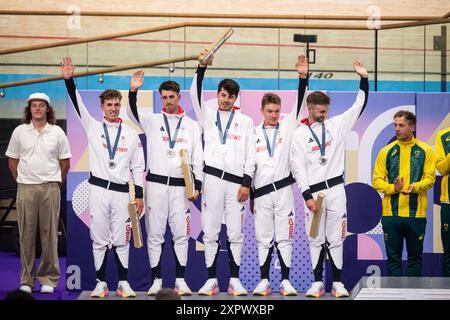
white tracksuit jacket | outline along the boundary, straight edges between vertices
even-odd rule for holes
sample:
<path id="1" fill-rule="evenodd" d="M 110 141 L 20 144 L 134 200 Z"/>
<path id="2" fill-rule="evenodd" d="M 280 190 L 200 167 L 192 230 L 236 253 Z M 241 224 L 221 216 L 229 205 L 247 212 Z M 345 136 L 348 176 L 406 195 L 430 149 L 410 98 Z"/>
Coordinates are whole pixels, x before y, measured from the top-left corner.
<path id="1" fill-rule="evenodd" d="M 345 143 L 347 134 L 351 131 L 365 107 L 368 95 L 368 79 L 361 78 L 360 87 L 354 104 L 345 112 L 324 121 L 326 132 L 326 141 L 325 156 L 328 162 L 324 165 L 320 164 L 320 149 L 307 125 L 302 125 L 295 131 L 290 153 L 291 170 L 303 194 L 305 201 L 312 197 L 316 198 L 318 192 L 311 194 L 310 186 L 342 175 L 344 171 L 345 155 Z M 312 263 L 315 270 L 319 261 L 323 261 L 324 253 L 321 251 L 326 249 L 322 246 L 326 244 L 333 263 L 338 270 L 342 269 L 342 254 L 343 242 L 346 236 L 347 219 L 346 200 L 344 185 L 343 183 L 321 191 L 325 194 L 323 209 L 317 238 L 309 238 Z M 316 122 L 310 126 L 322 144 L 322 124 Z M 305 211 L 306 215 L 305 222 L 307 235 L 309 232 L 313 215 L 305 205 Z"/>
<path id="2" fill-rule="evenodd" d="M 202 81 L 206 68 L 199 67 L 194 77 L 190 91 L 192 103 L 204 135 L 204 156 L 205 166 L 209 166 L 243 178 L 242 184 L 227 181 L 210 174 L 204 174 L 202 206 L 202 229 L 204 233 L 205 254 L 206 264 L 208 268 L 214 265 L 218 248 L 218 239 L 223 218 L 227 227 L 227 235 L 232 259 L 238 267 L 240 263 L 243 240 L 242 229 L 245 211 L 245 205 L 237 201 L 237 195 L 240 185 L 250 187 L 255 168 L 255 153 L 254 128 L 252 119 L 235 109 L 234 117 L 228 132 L 225 145 L 221 146 L 217 124 L 217 112 L 219 112 L 223 133 L 231 113 L 230 111 L 220 111 L 207 108 L 203 100 L 202 87 Z"/>
<path id="3" fill-rule="evenodd" d="M 137 132 L 133 128 L 121 123 L 122 129 L 115 157 L 116 166 L 113 170 L 108 167 L 109 155 L 103 126 L 105 122 L 112 146 L 118 133 L 119 123 L 111 123 L 105 120 L 98 121 L 92 117 L 83 102 L 75 86 L 74 79 L 66 80 L 66 85 L 72 105 L 79 119 L 88 139 L 89 159 L 89 167 L 92 175 L 98 178 L 120 184 L 128 184 L 132 171 L 132 177 L 136 186 L 136 197 L 142 197 L 143 183 L 143 175 L 145 167 L 143 149 Z M 93 249 L 95 268 L 99 270 L 108 247 L 114 246 L 122 264 L 126 269 L 128 266 L 129 242 L 131 235 L 131 227 L 128 209 L 128 204 L 130 200 L 129 193 L 110 190 L 91 184 L 89 188 L 90 233 L 93 244 Z"/>
<path id="4" fill-rule="evenodd" d="M 291 264 L 292 246 L 294 231 L 295 216 L 294 209 L 294 200 L 292 186 L 290 185 L 261 196 L 254 199 L 254 209 L 255 231 L 256 239 L 258 243 L 258 249 L 259 265 L 263 266 L 267 261 L 270 265 L 271 258 L 267 256 L 272 246 L 271 242 L 275 238 L 278 250 L 285 265 L 289 268 Z M 291 173 L 290 166 L 290 148 L 293 134 L 300 124 L 300 118 L 306 109 L 306 100 L 307 80 L 300 79 L 297 100 L 288 116 L 279 123 L 279 128 L 276 140 L 276 147 L 272 158 L 269 155 L 266 139 L 262 127 L 264 122 L 255 127 L 256 155 L 256 169 L 253 181 L 253 188 L 257 189 L 276 182 L 288 177 Z M 272 144 L 275 127 L 266 127 L 267 134 L 269 143 Z"/>
<path id="5" fill-rule="evenodd" d="M 168 114 L 164 110 L 160 113 L 156 114 L 139 112 L 136 105 L 137 93 L 130 91 L 127 112 L 130 119 L 143 130 L 146 136 L 147 144 L 147 170 L 153 174 L 167 177 L 183 179 L 183 175 L 179 153 L 179 149 L 186 149 L 195 178 L 196 189 L 201 191 L 201 182 L 203 178 L 203 156 L 200 130 L 197 123 L 185 115 L 184 111 L 180 106 L 177 114 Z M 184 186 L 173 186 L 156 182 L 147 181 L 146 188 L 146 226 L 148 234 L 147 241 L 151 268 L 155 268 L 154 273 L 160 272 L 159 265 L 167 222 L 168 221 L 173 234 L 175 255 L 177 260 L 177 271 L 180 266 L 185 267 L 187 262 L 188 248 L 191 220 L 188 200 Z M 170 158 L 167 153 L 169 149 L 169 136 L 164 122 L 163 113 L 167 116 L 172 140 L 179 121 L 182 117 L 179 131 L 173 149 L 175 156 Z M 178 273 L 177 277 L 185 276 Z M 152 276 L 160 277 L 158 273 Z"/>

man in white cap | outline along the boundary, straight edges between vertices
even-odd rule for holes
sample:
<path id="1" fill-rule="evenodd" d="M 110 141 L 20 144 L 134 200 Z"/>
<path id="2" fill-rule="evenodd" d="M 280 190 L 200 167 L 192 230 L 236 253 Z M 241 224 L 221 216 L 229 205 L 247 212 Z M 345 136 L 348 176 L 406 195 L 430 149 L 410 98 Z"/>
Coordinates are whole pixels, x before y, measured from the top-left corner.
<path id="1" fill-rule="evenodd" d="M 31 293 L 36 281 L 35 254 L 35 247 L 36 233 L 39 225 L 39 229 L 42 251 L 36 277 L 41 285 L 41 293 L 53 293 L 58 283 L 60 273 L 57 246 L 57 239 L 60 205 L 60 185 L 64 182 L 70 166 L 70 160 L 71 154 L 67 138 L 63 130 L 56 124 L 54 111 L 50 104 L 50 99 L 45 93 L 34 93 L 28 97 L 21 125 L 15 128 L 11 137 L 6 153 L 9 160 L 8 164 L 14 178 L 17 182 L 17 214 L 19 230 L 21 265 L 21 290 L 26 292 Z"/>

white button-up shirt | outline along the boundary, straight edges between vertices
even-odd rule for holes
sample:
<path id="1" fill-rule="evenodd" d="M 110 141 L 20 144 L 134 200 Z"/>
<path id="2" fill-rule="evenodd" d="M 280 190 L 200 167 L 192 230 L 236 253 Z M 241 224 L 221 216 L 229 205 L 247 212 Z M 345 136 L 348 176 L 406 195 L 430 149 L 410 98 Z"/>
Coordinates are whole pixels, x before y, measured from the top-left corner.
<path id="1" fill-rule="evenodd" d="M 39 184 L 49 182 L 62 182 L 59 160 L 71 158 L 71 154 L 68 140 L 63 130 L 58 126 L 47 123 L 43 130 L 40 132 L 35 128 L 32 122 L 28 124 L 23 124 L 15 128 L 11 137 L 6 153 L 9 158 L 19 159 L 18 168 L 17 182 L 25 184 Z"/>

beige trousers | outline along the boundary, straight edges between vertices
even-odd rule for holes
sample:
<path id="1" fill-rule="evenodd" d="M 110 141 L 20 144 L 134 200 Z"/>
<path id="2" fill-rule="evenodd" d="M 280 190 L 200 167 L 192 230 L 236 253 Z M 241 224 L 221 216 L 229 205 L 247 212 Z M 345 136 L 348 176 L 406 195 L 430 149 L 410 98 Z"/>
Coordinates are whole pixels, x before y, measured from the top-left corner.
<path id="1" fill-rule="evenodd" d="M 28 285 L 33 288 L 36 277 L 35 258 L 35 251 L 36 234 L 38 226 L 40 235 L 41 246 L 42 250 L 37 275 L 37 279 L 41 285 L 49 285 L 53 287 L 57 287 L 60 271 L 59 272 L 58 247 L 58 229 L 60 205 L 60 190 L 58 182 L 51 182 L 42 184 L 18 184 L 17 197 L 17 211 L 20 241 L 21 271 L 21 285 Z"/>

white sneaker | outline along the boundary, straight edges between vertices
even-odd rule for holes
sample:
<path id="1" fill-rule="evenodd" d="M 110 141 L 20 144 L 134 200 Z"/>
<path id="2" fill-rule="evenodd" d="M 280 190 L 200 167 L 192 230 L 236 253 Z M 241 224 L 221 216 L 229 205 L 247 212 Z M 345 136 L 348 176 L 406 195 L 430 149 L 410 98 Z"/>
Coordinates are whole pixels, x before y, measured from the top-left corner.
<path id="1" fill-rule="evenodd" d="M 342 282 L 333 282 L 332 289 L 332 295 L 336 297 L 336 298 L 345 297 L 349 297 L 349 293 L 348 292 L 345 288 Z"/>
<path id="2" fill-rule="evenodd" d="M 286 279 L 282 281 L 280 287 L 280 294 L 282 294 L 284 296 L 295 296 L 297 295 L 297 291 L 292 285 L 289 280 Z"/>
<path id="3" fill-rule="evenodd" d="M 156 295 L 162 288 L 162 279 L 156 278 L 155 278 L 152 285 L 149 290 L 148 289 L 147 295 L 152 296 Z"/>
<path id="4" fill-rule="evenodd" d="M 118 284 L 116 292 L 116 295 L 123 297 L 121 298 L 136 297 L 136 294 L 127 281 L 119 281 Z"/>
<path id="5" fill-rule="evenodd" d="M 103 298 L 109 294 L 108 288 L 107 287 L 107 283 L 103 281 L 98 281 L 100 282 L 97 282 L 95 289 L 92 291 L 90 296 L 92 297 Z"/>
<path id="6" fill-rule="evenodd" d="M 54 292 L 54 288 L 52 286 L 46 285 L 42 285 L 40 292 L 44 294 L 52 294 Z"/>
<path id="7" fill-rule="evenodd" d="M 212 279 L 208 279 L 198 292 L 199 296 L 200 295 L 210 296 L 218 294 L 219 290 L 218 283 L 216 278 L 210 278 Z"/>
<path id="8" fill-rule="evenodd" d="M 239 279 L 240 278 L 230 278 L 230 280 L 228 289 L 228 293 L 229 295 L 238 296 L 248 295 L 247 291 L 242 285 Z"/>
<path id="9" fill-rule="evenodd" d="M 32 288 L 30 286 L 26 285 L 21 285 L 19 289 L 20 290 L 26 292 L 30 294 L 32 293 Z"/>
<path id="10" fill-rule="evenodd" d="M 181 296 L 188 296 L 192 295 L 192 291 L 191 290 L 185 281 L 185 279 L 183 278 L 176 278 L 175 285 L 175 291 Z"/>
<path id="11" fill-rule="evenodd" d="M 266 296 L 271 294 L 272 290 L 271 286 L 270 288 L 270 283 L 268 279 L 262 279 L 256 287 L 253 292 L 253 295 L 258 296 Z"/>
<path id="12" fill-rule="evenodd" d="M 318 282 L 313 282 L 311 286 L 306 293 L 306 297 L 314 297 L 319 298 L 319 297 L 324 295 L 325 293 L 324 285 L 322 281 L 316 281 Z"/>

